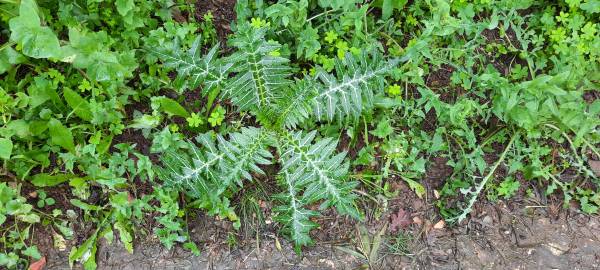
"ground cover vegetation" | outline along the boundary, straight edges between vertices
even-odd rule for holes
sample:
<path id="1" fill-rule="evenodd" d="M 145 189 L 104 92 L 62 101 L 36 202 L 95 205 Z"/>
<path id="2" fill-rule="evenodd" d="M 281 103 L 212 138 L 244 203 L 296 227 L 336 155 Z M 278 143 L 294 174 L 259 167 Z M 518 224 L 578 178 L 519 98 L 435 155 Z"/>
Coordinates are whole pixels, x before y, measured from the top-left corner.
<path id="1" fill-rule="evenodd" d="M 494 201 L 519 196 L 555 197 L 587 214 L 597 214 L 600 201 L 598 190 L 600 126 L 600 0 L 535 1 L 355 0 L 322 0 L 236 1 L 234 19 L 218 25 L 211 11 L 198 12 L 196 1 L 105 0 L 0 0 L 0 219 L 0 268 L 24 269 L 42 257 L 34 239 L 40 231 L 51 234 L 55 248 L 70 250 L 69 262 L 94 270 L 99 239 L 121 243 L 131 253 L 136 238 L 155 237 L 168 249 L 178 244 L 198 255 L 203 245 L 190 240 L 187 221 L 199 215 L 230 221 L 234 232 L 257 229 L 249 220 L 275 220 L 279 235 L 288 239 L 298 253 L 315 242 L 310 233 L 320 228 L 314 218 L 333 211 L 341 217 L 363 221 L 365 213 L 382 212 L 388 200 L 403 196 L 392 190 L 393 181 L 404 181 L 418 197 L 431 196 L 445 221 L 460 226 L 478 200 Z M 441 160 L 453 170 L 432 196 L 420 181 L 434 162 Z M 258 210 L 265 201 L 272 207 L 267 218 Z"/>

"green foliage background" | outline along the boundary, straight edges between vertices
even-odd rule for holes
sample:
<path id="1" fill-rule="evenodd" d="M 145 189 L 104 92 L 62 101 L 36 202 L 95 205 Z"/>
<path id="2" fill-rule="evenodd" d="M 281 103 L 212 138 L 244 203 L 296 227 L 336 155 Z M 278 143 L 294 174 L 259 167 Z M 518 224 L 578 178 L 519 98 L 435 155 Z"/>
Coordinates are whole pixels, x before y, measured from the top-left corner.
<path id="1" fill-rule="evenodd" d="M 231 221 L 238 230 L 249 210 L 237 202 L 256 202 L 258 194 L 275 206 L 268 212 L 298 251 L 314 242 L 309 233 L 320 226 L 314 219 L 330 208 L 361 221 L 367 211 L 377 218 L 387 210 L 384 202 L 397 196 L 390 187 L 393 181 L 403 180 L 419 197 L 430 196 L 421 182 L 429 168 L 440 158 L 453 171 L 436 190 L 441 196 L 435 202 L 442 217 L 456 223 L 466 218 L 477 200 L 495 201 L 516 196 L 559 197 L 567 207 L 574 200 L 586 214 L 597 214 L 599 205 L 598 174 L 589 164 L 600 159 L 600 92 L 599 0 L 533 1 L 443 0 L 394 1 L 388 0 L 322 0 L 237 1 L 228 36 L 217 36 L 214 15 L 189 1 L 109 0 L 62 1 L 0 0 L 0 193 L 0 266 L 19 270 L 42 256 L 32 240 L 35 225 L 53 232 L 54 243 L 74 239 L 80 221 L 92 224 L 84 240 L 71 248 L 69 260 L 95 270 L 97 242 L 101 237 L 113 242 L 115 235 L 131 253 L 135 238 L 155 234 L 168 249 L 177 244 L 197 254 L 201 249 L 190 239 L 186 221 L 201 211 Z M 51 195 L 56 189 L 66 194 L 67 202 Z M 159 225 L 147 230 L 148 215 Z M 268 191 L 260 187 L 267 183 L 274 188 Z"/>

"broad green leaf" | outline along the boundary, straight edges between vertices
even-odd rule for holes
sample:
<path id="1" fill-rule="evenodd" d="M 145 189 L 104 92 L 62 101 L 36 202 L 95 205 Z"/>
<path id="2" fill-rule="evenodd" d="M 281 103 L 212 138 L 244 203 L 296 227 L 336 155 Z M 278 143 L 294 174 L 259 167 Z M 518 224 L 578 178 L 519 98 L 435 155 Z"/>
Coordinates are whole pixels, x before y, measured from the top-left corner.
<path id="1" fill-rule="evenodd" d="M 40 259 L 41 257 L 41 255 L 38 250 L 36 246 L 31 246 L 29 247 L 23 251 L 22 252 L 23 254 L 32 258 L 36 260 Z"/>
<path id="2" fill-rule="evenodd" d="M 600 13 L 600 0 L 588 0 L 588 1 L 580 5 L 580 8 L 585 11 L 591 13 Z"/>
<path id="3" fill-rule="evenodd" d="M 134 122 L 128 126 L 128 128 L 141 129 L 147 129 L 156 127 L 160 124 L 161 120 L 159 115 L 144 115 L 141 117 L 136 118 L 132 121 Z"/>
<path id="4" fill-rule="evenodd" d="M 392 16 L 394 9 L 398 9 L 399 10 L 403 8 L 406 4 L 408 0 L 383 0 L 382 7 L 382 19 L 386 20 L 390 18 Z"/>
<path id="5" fill-rule="evenodd" d="M 58 119 L 52 118 L 48 123 L 49 132 L 50 138 L 52 143 L 62 147 L 67 150 L 71 152 L 75 152 L 74 140 L 72 135 L 71 130 L 64 126 Z"/>
<path id="6" fill-rule="evenodd" d="M 98 238 L 104 238 L 107 242 L 107 244 L 111 245 L 114 239 L 114 234 L 111 226 L 105 226 L 107 227 L 100 232 L 99 231 Z"/>
<path id="7" fill-rule="evenodd" d="M 13 145 L 12 141 L 10 139 L 4 138 L 0 138 L 0 159 L 9 159 L 12 153 Z"/>
<path id="8" fill-rule="evenodd" d="M 37 187 L 50 187 L 58 185 L 69 180 L 75 176 L 71 174 L 60 174 L 52 175 L 45 173 L 41 173 L 36 175 L 35 175 L 31 181 L 31 183 Z"/>
<path id="9" fill-rule="evenodd" d="M 89 103 L 76 92 L 68 88 L 64 88 L 63 93 L 65 99 L 68 105 L 72 108 L 74 113 L 80 118 L 88 122 L 92 120 L 93 116 Z"/>
<path id="10" fill-rule="evenodd" d="M 374 105 L 379 108 L 388 109 L 396 107 L 398 107 L 402 104 L 399 98 L 392 98 L 381 96 L 376 96 L 374 100 Z"/>
<path id="11" fill-rule="evenodd" d="M 30 109 L 34 108 L 43 104 L 49 100 L 55 104 L 63 104 L 61 99 L 56 91 L 56 86 L 48 79 L 41 76 L 34 77 L 34 83 L 30 84 L 27 90 L 31 98 L 30 103 Z"/>
<path id="12" fill-rule="evenodd" d="M 0 46 L 0 74 L 1 74 L 11 69 L 13 65 L 15 65 L 21 63 L 25 61 L 25 57 L 16 51 L 11 47 L 1 48 Z"/>
<path id="13" fill-rule="evenodd" d="M 23 204 L 23 202 L 19 200 L 9 200 L 4 206 L 6 213 L 10 215 L 16 215 L 25 214 L 29 212 L 32 208 L 31 205 L 25 204 Z"/>
<path id="14" fill-rule="evenodd" d="M 58 38 L 49 27 L 41 26 L 41 21 L 38 12 L 38 8 L 34 0 L 22 0 L 20 5 L 19 16 L 12 18 L 9 22 L 11 33 L 10 39 L 18 43 L 22 48 L 23 54 L 34 58 L 59 58 L 61 55 L 61 50 Z"/>
<path id="15" fill-rule="evenodd" d="M 169 114 L 183 117 L 187 117 L 190 115 L 189 114 L 183 106 L 182 106 L 177 102 L 176 101 L 166 97 L 161 97 L 160 100 L 160 108 L 165 112 Z"/>
<path id="16" fill-rule="evenodd" d="M 103 209 L 99 206 L 88 204 L 77 199 L 71 199 L 70 202 L 73 205 L 81 209 L 91 211 L 95 211 Z"/>
<path id="17" fill-rule="evenodd" d="M 7 253 L 0 253 L 0 265 L 8 267 L 8 268 L 15 267 L 19 261 L 19 256 L 14 253 L 15 252 L 13 252 Z"/>
<path id="18" fill-rule="evenodd" d="M 121 16 L 123 16 L 127 15 L 127 13 L 135 7 L 134 5 L 134 1 L 132 0 L 116 0 L 115 2 L 117 10 Z"/>
<path id="19" fill-rule="evenodd" d="M 124 184 L 125 184 L 126 180 L 125 178 L 112 178 L 110 179 L 96 179 L 95 182 L 99 184 L 107 186 L 111 189 L 115 189 L 116 186 L 120 186 Z"/>
<path id="20" fill-rule="evenodd" d="M 55 222 L 54 225 L 66 239 L 72 239 L 74 234 L 73 230 L 71 227 L 67 226 L 69 224 L 66 222 L 62 223 L 62 224 L 58 222 Z"/>
<path id="21" fill-rule="evenodd" d="M 15 196 L 16 191 L 14 190 L 5 183 L 3 182 L 1 183 L 0 184 L 0 203 L 5 204 Z"/>
<path id="22" fill-rule="evenodd" d="M 127 192 L 120 192 L 110 196 L 110 202 L 113 207 L 118 210 L 124 213 L 126 212 L 127 207 L 129 204 L 129 197 Z"/>
<path id="23" fill-rule="evenodd" d="M 414 171 L 424 173 L 425 171 L 425 163 L 426 163 L 425 159 L 421 157 L 422 158 L 420 158 L 414 162 L 410 169 Z"/>
<path id="24" fill-rule="evenodd" d="M 39 136 L 44 134 L 47 131 L 48 127 L 47 122 L 49 121 L 38 120 L 34 120 L 28 125 L 29 131 L 30 133 L 35 136 Z"/>
<path id="25" fill-rule="evenodd" d="M 10 130 L 11 134 L 13 134 L 22 139 L 26 138 L 30 136 L 31 136 L 31 132 L 29 130 L 29 123 L 22 119 L 19 119 L 11 121 L 5 126 Z"/>
<path id="26" fill-rule="evenodd" d="M 83 264 L 85 270 L 96 270 L 97 268 L 97 264 L 95 258 L 97 250 L 97 247 L 95 242 L 90 251 L 89 251 L 90 256 L 88 257 L 87 258 Z"/>
<path id="27" fill-rule="evenodd" d="M 112 80 L 121 81 L 126 77 L 131 76 L 132 71 L 137 67 L 137 63 L 135 59 L 133 50 L 125 50 L 118 53 L 111 51 L 108 45 L 111 41 L 107 33 L 103 31 L 95 32 L 91 32 L 81 31 L 75 28 L 69 28 L 69 38 L 70 44 L 64 47 L 63 52 L 62 61 L 73 63 L 73 67 L 85 69 L 87 74 L 92 80 L 99 81 L 110 81 Z"/>
<path id="28" fill-rule="evenodd" d="M 99 154 L 101 154 L 106 153 L 112 144 L 112 141 L 114 136 L 115 135 L 111 134 L 108 136 L 104 136 L 101 140 L 96 149 Z"/>

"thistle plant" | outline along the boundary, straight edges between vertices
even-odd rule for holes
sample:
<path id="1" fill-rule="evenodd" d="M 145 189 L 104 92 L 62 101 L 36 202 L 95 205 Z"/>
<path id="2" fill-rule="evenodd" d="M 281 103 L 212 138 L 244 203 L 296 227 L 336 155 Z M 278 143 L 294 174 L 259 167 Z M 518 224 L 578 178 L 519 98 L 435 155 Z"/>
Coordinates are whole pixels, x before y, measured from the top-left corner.
<path id="1" fill-rule="evenodd" d="M 345 160 L 346 152 L 337 152 L 337 139 L 319 136 L 317 131 L 298 129 L 308 122 L 350 121 L 359 117 L 364 112 L 373 108 L 373 97 L 378 93 L 383 93 L 386 76 L 399 60 L 386 60 L 378 53 L 354 56 L 348 52 L 343 60 L 338 60 L 332 74 L 318 68 L 315 74 L 296 78 L 288 59 L 279 56 L 280 45 L 265 39 L 265 28 L 255 28 L 248 25 L 241 25 L 230 41 L 230 45 L 236 49 L 230 56 L 218 56 L 218 45 L 208 51 L 207 55 L 200 55 L 201 42 L 198 38 L 189 51 L 183 52 L 178 47 L 152 51 L 162 60 L 164 65 L 172 67 L 178 72 L 178 80 L 186 81 L 189 88 L 202 87 L 205 94 L 218 88 L 221 99 L 231 100 L 239 112 L 246 112 L 256 117 L 258 124 L 224 136 L 208 133 L 197 136 L 200 147 L 189 141 L 189 152 L 170 151 L 163 155 L 160 177 L 166 184 L 180 188 L 199 202 L 210 213 L 237 219 L 229 205 L 228 196 L 243 187 L 244 181 L 252 181 L 255 175 L 265 174 L 261 166 L 279 164 L 280 169 L 277 179 L 282 191 L 273 198 L 280 204 L 273 208 L 276 214 L 275 220 L 281 223 L 284 231 L 294 243 L 297 249 L 312 242 L 308 232 L 319 225 L 310 220 L 320 212 L 309 209 L 310 204 L 320 203 L 319 211 L 332 207 L 342 214 L 361 220 L 362 216 L 356 205 L 354 190 L 358 183 L 349 179 L 349 163 Z"/>

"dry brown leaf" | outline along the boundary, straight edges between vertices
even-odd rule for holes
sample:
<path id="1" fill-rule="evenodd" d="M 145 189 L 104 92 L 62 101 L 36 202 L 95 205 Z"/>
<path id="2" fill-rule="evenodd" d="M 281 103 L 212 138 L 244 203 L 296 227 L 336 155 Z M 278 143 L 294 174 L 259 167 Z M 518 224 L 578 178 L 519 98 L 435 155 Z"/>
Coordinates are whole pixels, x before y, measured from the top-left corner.
<path id="1" fill-rule="evenodd" d="M 265 209 L 268 207 L 267 202 L 266 202 L 262 200 L 258 200 L 259 207 Z"/>
<path id="2" fill-rule="evenodd" d="M 437 222 L 433 227 L 435 229 L 443 229 L 445 226 L 445 221 L 443 220 L 441 220 Z"/>
<path id="3" fill-rule="evenodd" d="M 275 247 L 276 247 L 278 251 L 282 251 L 282 248 L 280 243 L 277 237 L 275 239 Z"/>
<path id="4" fill-rule="evenodd" d="M 405 228 L 412 224 L 412 220 L 410 214 L 405 210 L 401 208 L 396 215 L 394 214 L 391 215 L 391 222 L 389 228 L 392 232 L 396 231 L 400 228 Z"/>
<path id="5" fill-rule="evenodd" d="M 421 218 L 419 217 L 413 217 L 413 223 L 419 225 L 421 225 L 423 223 Z"/>
<path id="6" fill-rule="evenodd" d="M 44 268 L 46 264 L 46 259 L 47 258 L 43 257 L 37 261 L 30 264 L 29 269 L 30 270 L 40 270 L 44 269 Z"/>
<path id="7" fill-rule="evenodd" d="M 430 220 L 426 219 L 425 219 L 423 227 L 424 232 L 427 234 L 432 230 L 432 224 Z"/>
<path id="8" fill-rule="evenodd" d="M 66 241 L 63 236 L 57 233 L 53 233 L 53 237 L 54 247 L 61 251 L 65 251 L 66 249 Z"/>

